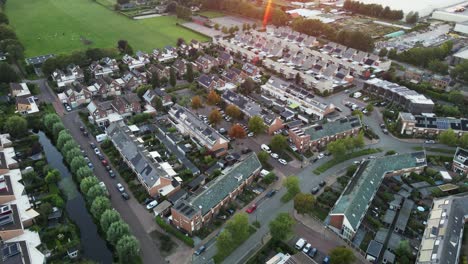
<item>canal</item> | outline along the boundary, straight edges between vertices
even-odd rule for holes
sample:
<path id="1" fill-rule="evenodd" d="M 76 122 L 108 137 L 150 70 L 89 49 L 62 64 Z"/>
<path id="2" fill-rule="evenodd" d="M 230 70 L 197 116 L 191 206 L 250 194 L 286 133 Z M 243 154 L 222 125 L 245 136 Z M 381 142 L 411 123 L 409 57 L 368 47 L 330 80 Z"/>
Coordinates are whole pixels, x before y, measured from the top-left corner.
<path id="1" fill-rule="evenodd" d="M 41 130 L 38 134 L 40 142 L 46 155 L 49 165 L 59 171 L 61 175 L 61 180 L 59 183 L 59 187 L 66 196 L 67 197 L 66 206 L 66 210 L 69 216 L 79 228 L 80 232 L 82 256 L 96 262 L 105 264 L 113 262 L 112 253 L 107 246 L 105 241 L 99 236 L 97 227 L 93 221 L 91 216 L 87 210 L 84 198 L 78 190 L 78 187 L 73 180 L 70 172 L 67 167 L 63 164 L 63 158 L 60 152 L 55 147 L 46 135 Z"/>

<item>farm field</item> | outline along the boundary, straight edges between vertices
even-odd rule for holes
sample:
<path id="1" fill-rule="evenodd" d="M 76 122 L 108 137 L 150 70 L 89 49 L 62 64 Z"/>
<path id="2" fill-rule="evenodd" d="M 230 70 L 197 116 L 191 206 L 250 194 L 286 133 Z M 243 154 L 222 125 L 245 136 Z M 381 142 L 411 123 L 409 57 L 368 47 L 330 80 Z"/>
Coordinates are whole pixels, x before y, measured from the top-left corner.
<path id="1" fill-rule="evenodd" d="M 201 35 L 176 25 L 177 22 L 184 22 L 172 16 L 165 16 L 139 20 L 132 20 L 116 13 L 90 0 L 7 0 L 6 10 L 10 23 L 15 30 L 20 40 L 26 48 L 25 55 L 28 57 L 53 53 L 58 54 L 94 47 L 106 48 L 115 47 L 118 40 L 123 39 L 128 40 L 134 51 L 141 50 L 148 52 L 153 49 L 176 44 L 177 38 L 182 37 L 187 41 L 194 39 L 201 41 L 208 41 L 207 37 Z"/>

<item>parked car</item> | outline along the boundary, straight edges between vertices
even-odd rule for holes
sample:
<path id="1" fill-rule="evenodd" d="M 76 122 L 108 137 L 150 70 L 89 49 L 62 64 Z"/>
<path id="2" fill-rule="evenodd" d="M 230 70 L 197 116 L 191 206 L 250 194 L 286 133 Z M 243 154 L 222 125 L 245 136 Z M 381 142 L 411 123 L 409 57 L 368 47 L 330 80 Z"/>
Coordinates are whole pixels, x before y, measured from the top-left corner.
<path id="1" fill-rule="evenodd" d="M 318 186 L 314 187 L 311 191 L 312 194 L 315 194 L 319 192 L 320 188 L 321 187 Z"/>
<path id="2" fill-rule="evenodd" d="M 277 190 L 275 189 L 271 190 L 266 194 L 266 197 L 270 198 L 276 194 L 277 192 Z"/>
<path id="3" fill-rule="evenodd" d="M 359 165 L 360 163 L 360 161 L 355 161 L 353 162 L 355 165 Z"/>
<path id="4" fill-rule="evenodd" d="M 322 159 L 325 155 L 322 153 L 320 153 L 317 157 L 318 159 Z"/>
<path id="5" fill-rule="evenodd" d="M 81 132 L 85 131 L 85 130 L 84 126 L 80 126 L 80 131 L 83 131 Z"/>
<path id="6" fill-rule="evenodd" d="M 320 187 L 322 187 L 326 185 L 326 182 L 325 181 L 321 181 L 319 184 Z"/>
<path id="7" fill-rule="evenodd" d="M 194 254 L 197 256 L 201 255 L 206 249 L 207 248 L 203 245 L 195 251 Z"/>
<path id="8" fill-rule="evenodd" d="M 306 243 L 306 240 L 302 238 L 299 238 L 295 245 L 295 248 L 298 250 L 302 250 L 302 249 Z"/>
<path id="9" fill-rule="evenodd" d="M 322 263 L 325 264 L 329 264 L 330 262 L 330 258 L 331 257 L 327 256 L 323 259 Z"/>
<path id="10" fill-rule="evenodd" d="M 253 213 L 256 209 L 257 207 L 257 205 L 256 204 L 252 204 L 247 210 L 246 208 L 246 212 L 249 214 Z"/>
<path id="11" fill-rule="evenodd" d="M 68 105 L 64 108 L 66 108 L 66 111 L 71 112 L 72 110 L 72 108 Z"/>
<path id="12" fill-rule="evenodd" d="M 111 178 L 115 178 L 116 175 L 115 174 L 112 170 L 109 171 L 109 175 Z"/>
<path id="13" fill-rule="evenodd" d="M 317 252 L 317 248 L 312 248 L 307 254 L 309 257 L 314 258 Z"/>
<path id="14" fill-rule="evenodd" d="M 255 133 L 251 132 L 247 134 L 248 137 L 252 137 L 255 135 L 253 134 Z"/>
<path id="15" fill-rule="evenodd" d="M 233 215 L 235 212 L 235 210 L 231 209 L 227 209 L 226 211 L 229 215 Z"/>
<path id="16" fill-rule="evenodd" d="M 121 183 L 117 183 L 116 186 L 118 190 L 122 193 L 126 190 L 125 189 Z"/>
<path id="17" fill-rule="evenodd" d="M 146 209 L 150 210 L 157 206 L 158 204 L 159 203 L 155 200 L 152 201 L 146 205 Z"/>
<path id="18" fill-rule="evenodd" d="M 90 141 L 90 145 L 92 149 L 95 149 L 97 147 L 95 143 L 91 142 Z"/>
<path id="19" fill-rule="evenodd" d="M 101 154 L 100 150 L 97 148 L 95 148 L 94 151 L 96 155 L 97 155 Z"/>
<path id="20" fill-rule="evenodd" d="M 280 156 L 276 153 L 271 153 L 270 156 L 275 159 L 278 159 L 279 157 Z"/>
<path id="21" fill-rule="evenodd" d="M 102 165 L 107 166 L 108 164 L 107 160 L 103 159 L 104 160 L 101 160 Z"/>
<path id="22" fill-rule="evenodd" d="M 90 169 L 93 169 L 94 167 L 94 166 L 91 162 L 87 162 L 89 163 L 87 164 Z"/>
<path id="23" fill-rule="evenodd" d="M 304 247 L 302 251 L 307 254 L 311 248 L 313 246 L 309 243 L 307 243 L 305 247 Z"/>
<path id="24" fill-rule="evenodd" d="M 108 164 L 106 167 L 105 165 L 106 170 L 109 171 L 112 169 Z"/>
<path id="25" fill-rule="evenodd" d="M 316 158 L 312 159 L 313 164 L 314 163 L 318 160 L 317 156 Z"/>
<path id="26" fill-rule="evenodd" d="M 122 198 L 126 200 L 129 200 L 130 198 L 131 197 L 127 194 L 129 193 L 126 193 L 125 191 L 121 193 Z"/>
<path id="27" fill-rule="evenodd" d="M 104 161 L 104 156 L 100 153 L 98 154 L 97 155 L 98 159 L 102 161 L 103 159 Z"/>
<path id="28" fill-rule="evenodd" d="M 278 162 L 282 164 L 283 165 L 287 165 L 288 164 L 286 160 L 282 159 L 278 159 Z"/>
<path id="29" fill-rule="evenodd" d="M 271 151 L 269 147 L 265 144 L 262 144 L 261 147 L 262 150 L 268 153 L 271 153 Z"/>
<path id="30" fill-rule="evenodd" d="M 435 144 L 435 141 L 433 140 L 426 140 L 425 143 L 428 144 Z"/>
<path id="31" fill-rule="evenodd" d="M 215 218 L 222 220 L 226 220 L 227 218 L 227 216 L 225 215 L 219 215 Z"/>
<path id="32" fill-rule="evenodd" d="M 88 137 L 88 132 L 87 131 L 83 131 L 83 135 L 86 137 Z"/>

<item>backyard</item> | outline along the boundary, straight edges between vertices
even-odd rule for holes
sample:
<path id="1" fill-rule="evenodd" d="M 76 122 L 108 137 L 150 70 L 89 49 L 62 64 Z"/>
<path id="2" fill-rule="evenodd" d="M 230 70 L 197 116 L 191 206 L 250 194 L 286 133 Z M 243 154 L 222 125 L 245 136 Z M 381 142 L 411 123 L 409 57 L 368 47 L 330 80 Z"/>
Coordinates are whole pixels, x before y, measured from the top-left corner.
<path id="1" fill-rule="evenodd" d="M 203 42 L 209 39 L 175 24 L 180 21 L 175 16 L 165 16 L 139 20 L 132 20 L 116 13 L 90 0 L 45 0 L 41 1 L 27 0 L 20 1 L 7 1 L 6 10 L 12 26 L 15 30 L 20 40 L 26 49 L 25 53 L 27 57 L 53 53 L 54 54 L 65 53 L 92 47 L 105 48 L 115 47 L 118 40 L 123 39 L 129 41 L 135 51 L 140 50 L 148 52 L 155 48 L 161 48 L 167 45 L 175 45 L 178 37 L 182 36 L 188 41 L 195 39 Z"/>

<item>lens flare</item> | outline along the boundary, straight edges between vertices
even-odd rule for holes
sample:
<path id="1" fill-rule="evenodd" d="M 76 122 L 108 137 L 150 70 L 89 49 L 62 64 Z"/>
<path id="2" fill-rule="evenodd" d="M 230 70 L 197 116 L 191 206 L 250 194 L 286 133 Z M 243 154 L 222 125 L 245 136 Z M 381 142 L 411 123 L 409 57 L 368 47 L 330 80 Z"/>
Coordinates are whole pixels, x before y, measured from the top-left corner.
<path id="1" fill-rule="evenodd" d="M 267 0 L 267 3 L 263 19 L 263 28 L 266 28 L 267 23 L 270 18 L 271 14 L 271 10 L 272 2 L 274 0 Z"/>

